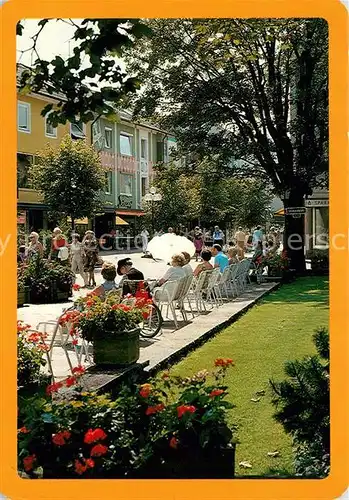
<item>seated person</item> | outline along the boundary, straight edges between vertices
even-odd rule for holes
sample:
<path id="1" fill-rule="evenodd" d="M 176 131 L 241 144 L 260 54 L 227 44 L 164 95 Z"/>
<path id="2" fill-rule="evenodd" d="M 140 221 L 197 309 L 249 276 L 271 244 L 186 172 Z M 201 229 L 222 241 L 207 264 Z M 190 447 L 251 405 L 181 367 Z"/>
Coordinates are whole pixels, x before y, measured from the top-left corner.
<path id="1" fill-rule="evenodd" d="M 97 287 L 91 292 L 87 295 L 96 295 L 102 298 L 105 298 L 106 293 L 110 292 L 110 291 L 118 289 L 118 285 L 115 281 L 116 275 L 116 268 L 114 264 L 109 262 L 104 262 L 101 270 L 101 274 L 105 281 L 101 285 Z"/>
<path id="2" fill-rule="evenodd" d="M 168 281 L 174 281 L 187 276 L 187 274 L 183 267 L 186 261 L 182 253 L 173 255 L 171 262 L 171 266 L 166 272 L 162 278 L 158 281 L 157 286 L 161 286 Z"/>
<path id="3" fill-rule="evenodd" d="M 211 251 L 215 259 L 214 260 L 214 266 L 215 268 L 219 268 L 221 273 L 223 273 L 224 269 L 229 265 L 228 261 L 228 257 L 222 252 L 222 247 L 218 244 L 214 244 Z"/>
<path id="4" fill-rule="evenodd" d="M 212 255 L 210 251 L 209 250 L 206 250 L 202 251 L 201 256 L 202 261 L 195 269 L 193 273 L 195 277 L 199 275 L 202 272 L 208 270 L 212 270 L 213 268 L 212 264 L 210 262 Z"/>
<path id="5" fill-rule="evenodd" d="M 122 283 L 125 281 L 144 281 L 144 276 L 142 272 L 133 267 L 133 262 L 128 258 L 118 260 L 117 269 L 117 274 L 122 277 L 122 278 L 119 284 L 123 291 L 123 295 L 132 294 L 133 296 L 136 291 L 137 287 L 132 287 L 128 284 Z"/>
<path id="6" fill-rule="evenodd" d="M 183 268 L 188 276 L 193 275 L 193 270 L 190 264 L 191 258 L 190 254 L 187 252 L 182 252 L 183 255 L 185 259 L 185 264 L 183 267 Z"/>
<path id="7" fill-rule="evenodd" d="M 230 247 L 228 251 L 229 263 L 229 265 L 235 264 L 239 263 L 238 250 L 238 248 L 236 247 Z"/>

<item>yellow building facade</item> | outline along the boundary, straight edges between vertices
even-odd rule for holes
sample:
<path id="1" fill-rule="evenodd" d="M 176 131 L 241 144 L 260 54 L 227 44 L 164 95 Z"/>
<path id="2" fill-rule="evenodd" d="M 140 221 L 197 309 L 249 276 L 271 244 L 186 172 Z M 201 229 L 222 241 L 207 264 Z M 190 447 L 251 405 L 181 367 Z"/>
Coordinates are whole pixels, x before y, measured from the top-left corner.
<path id="1" fill-rule="evenodd" d="M 39 193 L 32 189 L 28 177 L 28 171 L 30 166 L 48 145 L 55 148 L 59 146 L 64 136 L 69 134 L 74 138 L 83 138 L 91 144 L 91 128 L 88 124 L 81 127 L 69 123 L 53 128 L 41 114 L 42 109 L 48 104 L 55 104 L 64 99 L 62 96 L 49 95 L 44 92 L 38 94 L 31 93 L 24 95 L 18 92 L 17 97 L 17 192 L 18 224 L 24 225 L 27 231 L 47 228 L 46 208 Z M 18 77 L 24 68 L 17 67 Z"/>

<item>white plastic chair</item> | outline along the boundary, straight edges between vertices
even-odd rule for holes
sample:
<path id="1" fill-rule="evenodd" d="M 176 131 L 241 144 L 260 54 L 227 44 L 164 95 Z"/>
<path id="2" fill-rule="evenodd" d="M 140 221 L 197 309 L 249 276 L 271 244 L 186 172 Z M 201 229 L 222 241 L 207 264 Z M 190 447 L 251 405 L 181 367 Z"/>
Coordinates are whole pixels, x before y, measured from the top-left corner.
<path id="1" fill-rule="evenodd" d="M 221 298 L 220 294 L 219 285 L 221 275 L 220 270 L 219 268 L 215 268 L 212 272 L 210 276 L 207 288 L 207 300 L 211 303 L 212 307 L 212 309 L 215 304 L 217 308 L 221 303 Z"/>
<path id="2" fill-rule="evenodd" d="M 161 313 L 163 306 L 167 306 L 166 317 L 168 318 L 169 309 L 171 310 L 176 328 L 178 328 L 178 323 L 175 308 L 175 296 L 176 298 L 179 282 L 179 280 L 175 281 L 168 281 L 164 283 L 161 287 L 156 287 L 153 291 L 153 299 L 156 304 L 160 309 Z"/>
<path id="3" fill-rule="evenodd" d="M 180 296 L 177 298 L 178 302 L 183 318 L 187 321 L 187 316 L 185 308 L 185 300 L 187 301 L 193 318 L 195 317 L 192 307 L 190 299 L 190 294 L 189 292 L 194 278 L 193 275 L 189 275 L 184 278 L 180 279 L 183 280 L 183 284 L 180 289 Z"/>
<path id="4" fill-rule="evenodd" d="M 229 296 L 232 290 L 231 279 L 231 271 L 230 266 L 227 266 L 221 275 L 219 283 L 220 291 L 224 292 L 227 298 L 229 298 Z"/>
<path id="5" fill-rule="evenodd" d="M 199 314 L 203 311 L 201 310 L 207 311 L 204 299 L 204 295 L 207 290 L 209 278 L 213 271 L 214 270 L 207 270 L 201 272 L 197 277 L 193 279 L 191 287 L 188 293 L 189 297 L 192 297 L 195 301 L 196 305 L 196 309 Z"/>

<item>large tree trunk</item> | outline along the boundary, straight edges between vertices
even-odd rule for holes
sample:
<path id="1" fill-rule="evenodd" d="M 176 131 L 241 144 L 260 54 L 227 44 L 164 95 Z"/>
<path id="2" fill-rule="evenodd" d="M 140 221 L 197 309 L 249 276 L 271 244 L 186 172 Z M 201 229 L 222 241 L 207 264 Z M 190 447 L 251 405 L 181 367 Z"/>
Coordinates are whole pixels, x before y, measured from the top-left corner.
<path id="1" fill-rule="evenodd" d="M 297 218 L 285 214 L 284 248 L 287 252 L 287 256 L 291 260 L 290 265 L 290 269 L 295 271 L 297 275 L 304 275 L 306 270 L 304 249 L 305 237 L 305 227 L 304 214 Z M 290 207 L 304 207 L 304 195 L 302 191 L 295 188 L 291 190 L 289 199 L 284 199 L 284 208 L 286 209 Z"/>

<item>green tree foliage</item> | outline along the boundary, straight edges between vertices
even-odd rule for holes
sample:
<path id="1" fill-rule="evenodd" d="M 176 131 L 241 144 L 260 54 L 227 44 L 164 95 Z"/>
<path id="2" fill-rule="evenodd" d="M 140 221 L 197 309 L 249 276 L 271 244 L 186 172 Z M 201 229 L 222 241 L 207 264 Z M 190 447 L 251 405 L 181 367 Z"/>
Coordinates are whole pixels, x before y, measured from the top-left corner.
<path id="1" fill-rule="evenodd" d="M 128 94 L 136 91 L 140 84 L 138 79 L 127 75 L 121 68 L 117 58 L 122 56 L 124 49 L 131 46 L 137 39 L 149 33 L 149 29 L 137 19 L 85 19 L 77 25 L 72 19 L 66 20 L 42 19 L 38 23 L 38 31 L 32 38 L 33 44 L 27 50 L 32 52 L 36 57 L 33 67 L 23 72 L 20 84 L 21 92 L 26 93 L 31 91 L 38 92 L 44 90 L 50 94 L 60 94 L 63 98 L 54 108 L 52 104 L 46 105 L 42 111 L 43 116 L 50 112 L 48 119 L 54 126 L 68 122 L 84 122 L 93 121 L 96 116 L 104 115 L 110 117 L 114 116 L 116 107 L 121 106 Z M 59 21 L 69 23 L 74 30 L 73 41 L 75 45 L 72 55 L 65 60 L 57 55 L 50 61 L 42 59 L 37 49 L 37 43 L 43 30 L 49 31 L 51 23 Z M 17 35 L 22 36 L 25 31 L 25 22 L 17 23 Z"/>
<path id="2" fill-rule="evenodd" d="M 161 164 L 155 167 L 156 173 L 153 184 L 162 195 L 162 201 L 154 203 L 153 209 L 156 228 L 166 228 L 170 226 L 178 227 L 182 224 L 188 227 L 198 223 L 207 228 L 217 224 L 223 225 L 227 224 L 240 225 L 249 228 L 257 224 L 265 222 L 268 218 L 271 199 L 271 193 L 261 181 L 252 179 L 241 180 L 228 177 L 222 177 L 220 172 L 209 159 L 204 159 L 195 170 L 188 173 L 186 169 L 180 167 L 175 162 L 168 165 Z M 151 204 L 145 204 L 147 223 L 151 224 L 152 210 Z"/>
<path id="3" fill-rule="evenodd" d="M 303 475 L 322 475 L 328 471 L 330 447 L 329 385 L 329 335 L 327 329 L 320 329 L 312 336 L 319 355 L 306 358 L 300 361 L 294 361 L 286 363 L 285 372 L 288 378 L 281 383 L 271 382 L 274 393 L 273 402 L 277 409 L 275 419 L 282 424 L 286 432 L 292 435 L 296 452 L 296 466 L 297 472 Z"/>
<path id="4" fill-rule="evenodd" d="M 97 152 L 82 140 L 73 140 L 67 135 L 62 141 L 58 149 L 48 146 L 39 156 L 37 162 L 30 167 L 30 176 L 33 187 L 43 194 L 44 201 L 52 215 L 62 216 L 62 214 L 71 217 L 74 229 L 74 219 L 92 216 L 98 209 L 100 202 L 99 195 L 104 186 L 105 178 L 104 171 Z"/>
<path id="5" fill-rule="evenodd" d="M 154 19 L 147 22 L 153 33 L 150 38 L 140 40 L 130 53 L 129 70 L 145 83 L 145 88 L 135 99 L 135 114 L 142 117 L 153 116 L 163 128 L 172 130 L 183 150 L 200 156 L 219 155 L 229 172 L 266 176 L 272 184 L 276 193 L 284 200 L 285 206 L 304 206 L 304 196 L 310 194 L 319 181 L 327 179 L 328 165 L 328 33 L 326 20 L 316 19 Z M 299 234 L 304 242 L 304 220 L 286 217 L 285 235 Z M 294 267 L 301 272 L 305 267 L 303 245 L 297 249 L 288 248 Z"/>

